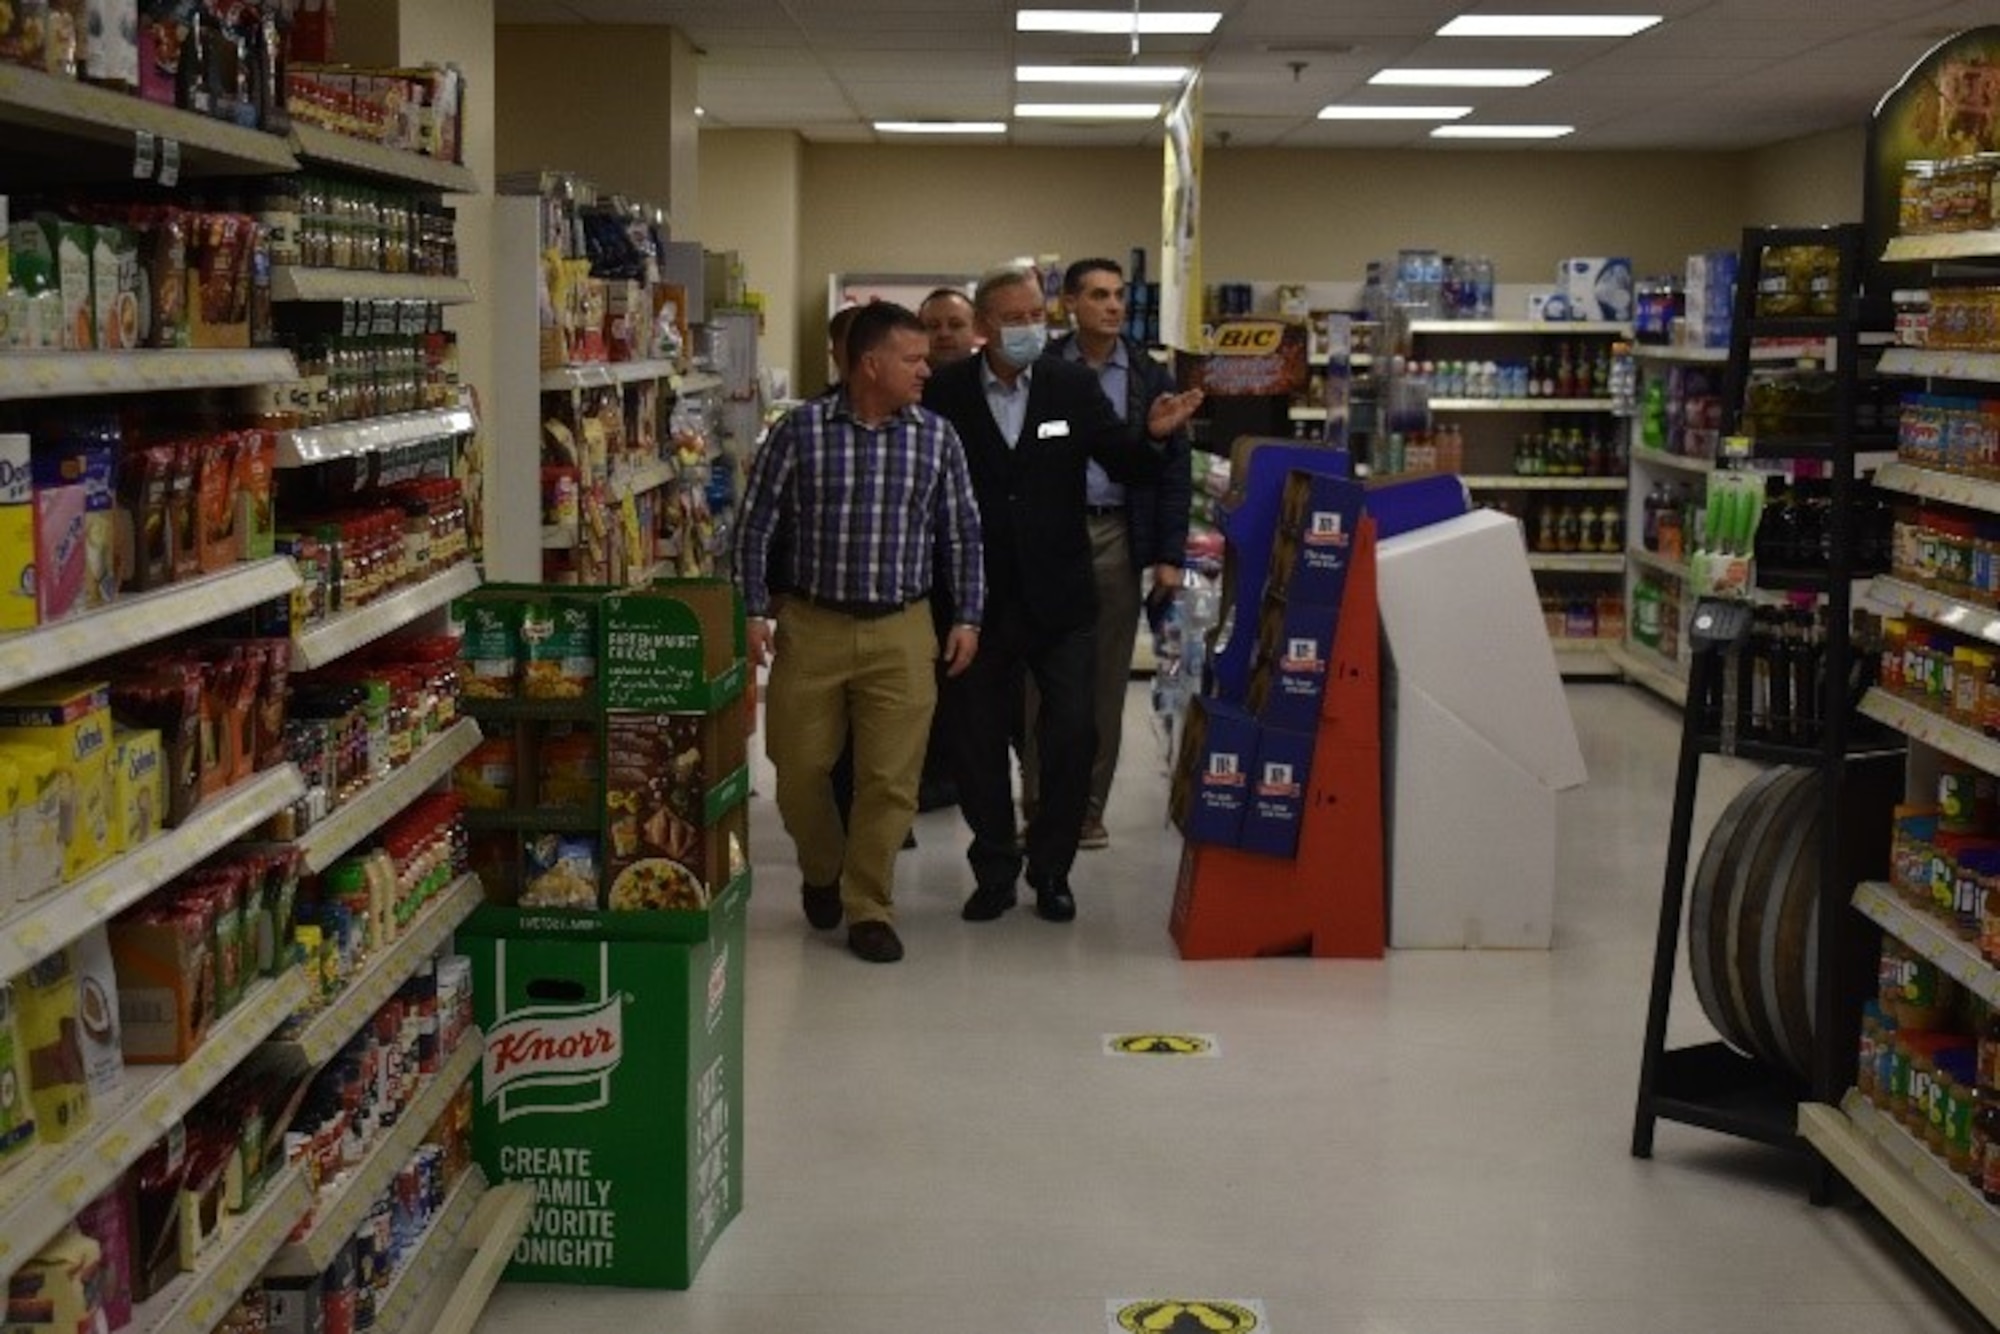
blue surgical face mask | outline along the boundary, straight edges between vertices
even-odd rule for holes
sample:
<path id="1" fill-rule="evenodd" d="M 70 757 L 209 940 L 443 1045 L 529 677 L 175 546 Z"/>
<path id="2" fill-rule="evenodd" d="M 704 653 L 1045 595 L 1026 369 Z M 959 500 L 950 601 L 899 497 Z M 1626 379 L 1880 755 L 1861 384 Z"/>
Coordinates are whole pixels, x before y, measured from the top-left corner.
<path id="1" fill-rule="evenodd" d="M 1047 330 L 1045 324 L 1004 325 L 1001 330 L 1000 349 L 1007 361 L 1018 368 L 1026 368 L 1041 356 L 1047 345 Z"/>

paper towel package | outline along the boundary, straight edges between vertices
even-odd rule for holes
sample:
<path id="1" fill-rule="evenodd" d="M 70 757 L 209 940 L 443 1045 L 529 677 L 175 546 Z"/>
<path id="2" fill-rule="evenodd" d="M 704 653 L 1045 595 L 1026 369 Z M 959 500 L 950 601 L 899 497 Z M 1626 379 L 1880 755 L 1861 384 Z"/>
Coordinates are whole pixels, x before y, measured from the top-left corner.
<path id="1" fill-rule="evenodd" d="M 1390 700 L 1390 944 L 1395 948 L 1548 947 L 1552 940 L 1556 835 L 1556 794 L 1585 782 L 1586 773 L 1517 521 L 1492 511 L 1479 511 L 1381 543 L 1378 581 L 1386 658 L 1385 695 Z"/>

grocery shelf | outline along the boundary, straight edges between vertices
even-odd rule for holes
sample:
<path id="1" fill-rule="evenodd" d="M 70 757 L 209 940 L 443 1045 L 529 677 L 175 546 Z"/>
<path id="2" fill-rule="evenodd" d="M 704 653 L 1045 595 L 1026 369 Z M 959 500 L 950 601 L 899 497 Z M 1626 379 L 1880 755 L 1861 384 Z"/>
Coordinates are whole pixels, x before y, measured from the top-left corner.
<path id="1" fill-rule="evenodd" d="M 1725 365 L 1729 357 L 1729 347 L 1666 346 L 1638 344 L 1631 349 L 1636 359 L 1672 364 Z M 1749 359 L 1753 362 L 1778 363 L 1797 360 L 1801 356 L 1816 355 L 1823 350 L 1824 338 L 1810 338 L 1791 344 L 1752 346 Z"/>
<path id="2" fill-rule="evenodd" d="M 1890 884 L 1871 880 L 1858 886 L 1852 900 L 1855 908 L 1969 990 L 1988 1006 L 2000 1005 L 2000 971 L 1983 959 L 1976 944 L 1961 939 L 1937 918 L 1905 903 Z"/>
<path id="3" fill-rule="evenodd" d="M 1606 651 L 1609 658 L 1629 680 L 1649 690 L 1675 706 L 1684 708 L 1686 704 L 1687 684 L 1686 672 L 1676 662 L 1655 650 L 1628 640 L 1614 644 Z"/>
<path id="4" fill-rule="evenodd" d="M 1502 474 L 1488 475 L 1464 474 L 1460 479 L 1473 490 L 1582 491 L 1623 491 L 1629 488 L 1629 480 L 1623 476 L 1598 476 L 1592 477 Z"/>
<path id="5" fill-rule="evenodd" d="M 477 566 L 469 560 L 453 565 L 419 583 L 351 611 L 341 612 L 303 631 L 294 640 L 294 665 L 301 670 L 316 669 L 411 623 L 477 588 L 482 580 Z"/>
<path id="6" fill-rule="evenodd" d="M 407 1254 L 404 1263 L 378 1299 L 374 1330 L 387 1334 L 404 1327 L 409 1318 L 451 1258 L 488 1189 L 483 1172 L 477 1165 L 470 1165 L 454 1186 L 437 1214 Z"/>
<path id="7" fill-rule="evenodd" d="M 8 1201 L 0 1206 L 0 1281 L 6 1278 L 63 1230 L 79 1209 L 100 1194 L 230 1072 L 306 998 L 307 986 L 303 972 L 295 967 L 279 977 L 258 983 L 210 1032 L 188 1061 L 174 1066 L 127 1066 L 119 1094 L 94 1104 L 91 1123 L 65 1144 L 40 1146 L 7 1170 Z"/>
<path id="8" fill-rule="evenodd" d="M 1525 320 L 1431 320 L 1412 320 L 1409 325 L 1410 334 L 1489 334 L 1606 335 L 1631 336 L 1631 326 L 1622 322 L 1608 321 L 1568 321 L 1556 322 Z"/>
<path id="9" fill-rule="evenodd" d="M 1888 261 L 1929 261 L 1974 258 L 2000 258 L 2000 229 L 1923 235 L 1900 236 L 1889 238 L 1883 258 Z"/>
<path id="10" fill-rule="evenodd" d="M 183 349 L 122 351 L 0 351 L 0 400 L 20 400 L 255 386 L 297 379 L 298 371 L 291 353 L 280 349 L 229 351 Z M 14 69 L 0 65 L 0 76 Z"/>
<path id="11" fill-rule="evenodd" d="M 1709 474 L 1716 470 L 1716 462 L 1710 459 L 1670 453 L 1665 451 L 1641 448 L 1632 450 L 1629 457 L 1632 461 L 1654 467 L 1696 474 Z"/>
<path id="12" fill-rule="evenodd" d="M 1971 1185 L 1891 1118 L 1883 1114 L 1855 1090 L 1847 1092 L 1839 1109 L 1815 1102 L 1799 1108 L 1799 1132 L 1987 1321 L 2000 1324 L 2000 1216 Z"/>
<path id="13" fill-rule="evenodd" d="M 694 371 L 672 376 L 669 383 L 677 395 L 692 395 L 721 389 L 724 383 L 720 376 L 713 373 Z"/>
<path id="14" fill-rule="evenodd" d="M 249 833 L 304 795 L 304 782 L 295 766 L 284 764 L 261 773 L 204 802 L 187 821 L 148 840 L 139 847 L 109 861 L 74 882 L 19 905 L 0 919 L 0 979 L 14 976 L 157 889 L 226 844 Z"/>
<path id="15" fill-rule="evenodd" d="M 267 1182 L 256 1204 L 242 1215 L 225 1216 L 220 1234 L 194 1270 L 185 1272 L 133 1311 L 132 1321 L 126 1328 L 136 1334 L 208 1334 L 257 1278 L 268 1261 L 311 1207 L 312 1189 L 302 1162 L 283 1167 Z"/>
<path id="16" fill-rule="evenodd" d="M 1883 608 L 1929 621 L 1963 634 L 2000 644 L 2000 609 L 1955 598 L 1894 577 L 1878 576 L 1868 584 L 1866 598 Z"/>
<path id="17" fill-rule="evenodd" d="M 1583 554 L 1531 553 L 1526 557 L 1530 569 L 1551 572 L 1616 574 L 1624 571 L 1624 557 L 1616 554 Z"/>
<path id="18" fill-rule="evenodd" d="M 477 722 L 466 717 L 429 742 L 405 764 L 310 828 L 296 843 L 303 853 L 307 869 L 315 873 L 326 870 L 335 860 L 449 774 L 455 765 L 479 745 L 481 734 Z"/>
<path id="19" fill-rule="evenodd" d="M 303 467 L 341 458 L 394 450 L 433 440 L 468 434 L 477 428 L 476 418 L 468 407 L 426 410 L 293 430 L 279 433 L 278 467 Z"/>
<path id="20" fill-rule="evenodd" d="M 247 563 L 151 592 L 121 596 L 107 608 L 0 638 L 0 691 L 62 674 L 111 655 L 250 608 L 292 592 L 301 581 L 289 558 L 275 557 Z"/>
<path id="21" fill-rule="evenodd" d="M 1616 401 L 1608 398 L 1577 398 L 1532 397 L 1528 398 L 1431 398 L 1428 406 L 1434 411 L 1511 413 L 1537 412 L 1560 413 L 1607 413 L 1613 410 Z"/>
<path id="22" fill-rule="evenodd" d="M 135 152 L 139 134 L 149 134 L 158 143 L 178 143 L 182 177 L 271 174 L 298 170 L 299 165 L 288 143 L 280 137 L 89 84 L 14 65 L 0 66 L 0 124 L 38 135 Z"/>
<path id="23" fill-rule="evenodd" d="M 468 1030 L 458 1047 L 437 1072 L 426 1081 L 399 1114 L 394 1127 L 375 1141 L 359 1165 L 339 1178 L 323 1185 L 309 1230 L 301 1238 L 282 1247 L 272 1259 L 266 1271 L 280 1277 L 310 1278 L 325 1270 L 341 1247 L 350 1239 L 376 1199 L 384 1193 L 479 1062 L 482 1042 L 479 1030 Z"/>
<path id="24" fill-rule="evenodd" d="M 467 874 L 454 881 L 427 906 L 398 939 L 376 950 L 339 994 L 298 1028 L 269 1044 L 294 1068 L 316 1068 L 328 1061 L 397 991 L 421 960 L 434 953 L 485 897 L 477 875 Z"/>
<path id="25" fill-rule="evenodd" d="M 1892 462 L 1879 467 L 1874 476 L 1874 483 L 1878 488 L 2000 514 L 2000 482 L 1937 470 L 1903 462 Z"/>
<path id="26" fill-rule="evenodd" d="M 2000 774 L 2000 742 L 1875 687 L 1863 697 L 1859 709 L 1862 714 L 1927 745 L 1951 755 L 1990 774 Z"/>
<path id="27" fill-rule="evenodd" d="M 476 194 L 480 188 L 471 169 L 449 161 L 346 136 L 303 121 L 294 121 L 291 138 L 298 157 L 302 163 L 333 167 L 386 182 L 423 187 L 446 193 Z"/>
<path id="28" fill-rule="evenodd" d="M 271 288 L 273 302 L 339 302 L 345 300 L 398 300 L 428 302 L 435 304 L 465 304 L 476 299 L 470 282 L 462 278 L 292 266 L 273 266 Z"/>
<path id="29" fill-rule="evenodd" d="M 1596 677 L 1615 678 L 1621 673 L 1609 655 L 1609 648 L 1615 641 L 1604 639 L 1584 639 L 1576 640 L 1551 638 L 1551 643 L 1560 674 L 1565 677 Z"/>
<path id="30" fill-rule="evenodd" d="M 533 1218 L 537 1201 L 536 1187 L 531 1182 L 513 1182 L 490 1187 L 478 1201 L 472 1217 L 424 1288 L 414 1311 L 388 1311 L 395 1319 L 378 1323 L 379 1334 L 400 1334 L 401 1330 L 428 1334 L 474 1334 L 480 1315 Z"/>
<path id="31" fill-rule="evenodd" d="M 1885 352 L 1876 367 L 1880 374 L 1939 378 L 1967 381 L 2000 382 L 2000 353 L 1988 352 L 1934 350 L 1906 347 L 1897 347 Z"/>
<path id="32" fill-rule="evenodd" d="M 613 497 L 621 500 L 627 496 L 636 496 L 660 489 L 675 482 L 679 475 L 678 467 L 664 458 L 658 458 L 614 473 L 607 487 Z"/>
<path id="33" fill-rule="evenodd" d="M 541 387 L 544 392 L 563 392 L 579 389 L 676 378 L 675 363 L 665 360 L 634 360 L 630 361 L 566 365 L 546 370 L 541 375 Z"/>

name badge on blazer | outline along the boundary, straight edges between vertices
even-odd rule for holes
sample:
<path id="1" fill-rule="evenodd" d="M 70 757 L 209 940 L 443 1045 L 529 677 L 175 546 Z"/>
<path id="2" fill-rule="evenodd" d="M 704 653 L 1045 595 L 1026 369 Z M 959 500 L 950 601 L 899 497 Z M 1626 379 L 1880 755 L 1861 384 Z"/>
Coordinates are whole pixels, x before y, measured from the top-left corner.
<path id="1" fill-rule="evenodd" d="M 1066 420 L 1053 420 L 1039 423 L 1037 429 L 1037 439 L 1064 438 L 1070 436 L 1070 426 Z"/>

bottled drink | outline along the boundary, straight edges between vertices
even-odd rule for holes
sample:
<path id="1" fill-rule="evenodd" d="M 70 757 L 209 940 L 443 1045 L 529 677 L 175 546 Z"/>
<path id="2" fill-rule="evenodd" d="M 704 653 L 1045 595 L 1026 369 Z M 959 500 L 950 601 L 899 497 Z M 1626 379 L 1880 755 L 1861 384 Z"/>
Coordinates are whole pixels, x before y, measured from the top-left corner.
<path id="1" fill-rule="evenodd" d="M 1474 260 L 1473 282 L 1474 298 L 1473 312 L 1476 319 L 1489 320 L 1493 317 L 1494 307 L 1495 273 L 1493 263 L 1488 257 L 1480 256 Z"/>

